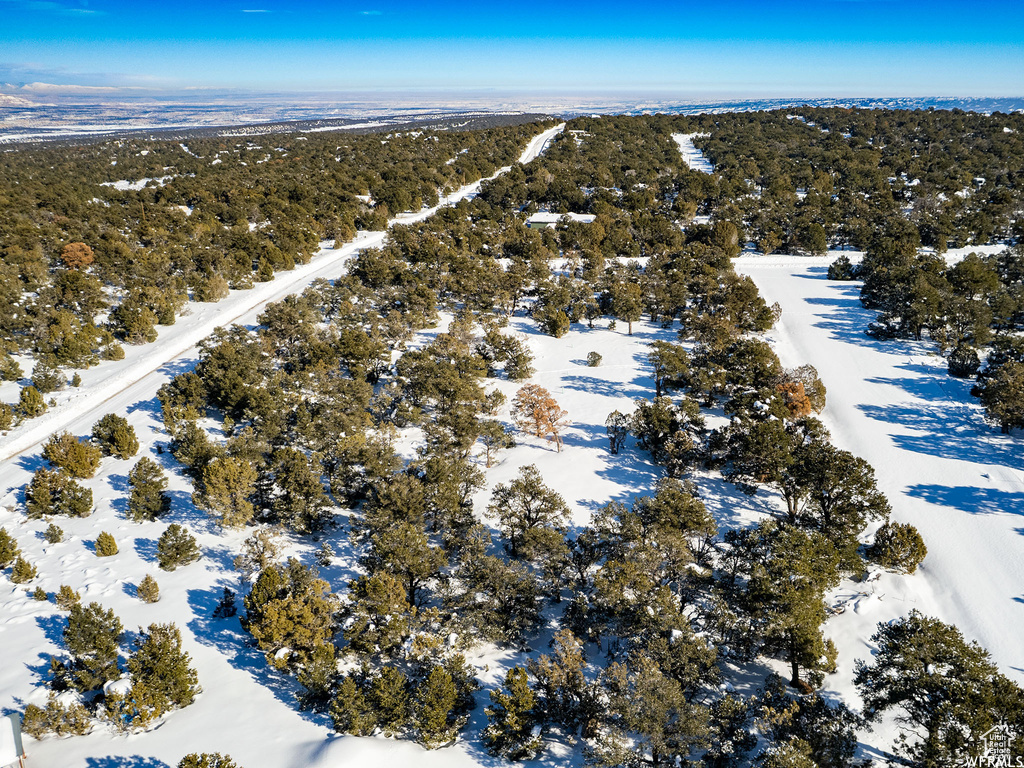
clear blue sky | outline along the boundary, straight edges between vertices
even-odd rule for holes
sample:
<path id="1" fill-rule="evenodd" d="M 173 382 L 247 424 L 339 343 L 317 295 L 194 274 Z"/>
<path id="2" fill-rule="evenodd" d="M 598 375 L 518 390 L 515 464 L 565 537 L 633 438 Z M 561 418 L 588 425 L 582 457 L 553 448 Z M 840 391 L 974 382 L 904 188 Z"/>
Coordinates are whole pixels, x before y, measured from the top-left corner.
<path id="1" fill-rule="evenodd" d="M 746 0 L 680 0 L 515 2 L 367 0 L 359 2 L 252 0 L 169 0 L 160 3 L 120 0 L 0 0 L 0 83 L 50 83 L 96 86 L 131 86 L 175 90 L 194 87 L 237 88 L 264 91 L 311 91 L 367 89 L 495 89 L 671 92 L 713 95 L 909 95 L 1024 96 L 1024 0 L 785 0 L 777 2 Z"/>

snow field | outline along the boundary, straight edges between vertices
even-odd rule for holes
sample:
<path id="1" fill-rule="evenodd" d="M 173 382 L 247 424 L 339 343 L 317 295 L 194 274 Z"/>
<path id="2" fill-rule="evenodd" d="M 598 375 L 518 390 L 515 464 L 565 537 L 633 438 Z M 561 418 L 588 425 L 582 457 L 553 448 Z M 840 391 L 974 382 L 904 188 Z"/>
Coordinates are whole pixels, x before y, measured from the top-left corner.
<path id="1" fill-rule="evenodd" d="M 870 639 L 878 622 L 892 620 L 916 609 L 959 627 L 966 637 L 985 646 L 1003 673 L 1021 683 L 1024 679 L 1020 639 L 1024 634 L 1024 459 L 1020 435 L 1005 436 L 984 421 L 982 408 L 970 394 L 971 382 L 950 377 L 934 343 L 870 339 L 863 331 L 876 314 L 860 307 L 858 282 L 827 281 L 827 265 L 838 253 L 827 259 L 744 256 L 733 261 L 736 270 L 753 278 L 766 302 L 781 304 L 784 314 L 768 338 L 786 367 L 812 363 L 828 389 L 827 405 L 822 417 L 836 445 L 866 459 L 876 470 L 879 488 L 889 496 L 895 521 L 916 525 L 928 546 L 928 557 L 914 576 L 881 575 L 876 581 L 840 587 L 852 597 L 847 610 L 825 626 L 839 648 L 839 673 L 826 677 L 825 686 L 854 706 L 861 704 L 852 683 L 854 658 L 870 659 Z M 893 732 L 891 723 L 870 735 L 870 741 L 881 745 Z"/>

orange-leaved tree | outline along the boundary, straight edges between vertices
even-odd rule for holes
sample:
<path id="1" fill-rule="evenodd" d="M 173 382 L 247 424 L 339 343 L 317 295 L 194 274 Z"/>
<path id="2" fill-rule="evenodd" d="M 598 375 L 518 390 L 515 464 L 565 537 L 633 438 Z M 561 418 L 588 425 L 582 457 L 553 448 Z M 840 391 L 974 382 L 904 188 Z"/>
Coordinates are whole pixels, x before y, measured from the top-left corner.
<path id="1" fill-rule="evenodd" d="M 512 418 L 517 427 L 530 434 L 540 437 L 548 437 L 555 442 L 557 450 L 560 452 L 562 445 L 561 431 L 570 423 L 567 418 L 568 412 L 562 409 L 547 390 L 537 385 L 530 384 L 521 388 L 512 402 Z"/>

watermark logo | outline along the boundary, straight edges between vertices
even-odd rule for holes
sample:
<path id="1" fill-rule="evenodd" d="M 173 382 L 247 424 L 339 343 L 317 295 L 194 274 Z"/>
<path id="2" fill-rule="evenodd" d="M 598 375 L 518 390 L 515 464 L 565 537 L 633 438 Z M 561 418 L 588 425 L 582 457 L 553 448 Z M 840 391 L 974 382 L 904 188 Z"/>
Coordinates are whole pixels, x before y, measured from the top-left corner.
<path id="1" fill-rule="evenodd" d="M 975 766 L 979 768 L 1024 768 L 1024 756 L 1013 754 L 1013 744 L 1016 734 L 1013 728 L 1005 724 L 1001 724 L 992 728 L 981 736 L 983 750 L 981 756 L 966 757 L 960 764 L 966 766 Z"/>

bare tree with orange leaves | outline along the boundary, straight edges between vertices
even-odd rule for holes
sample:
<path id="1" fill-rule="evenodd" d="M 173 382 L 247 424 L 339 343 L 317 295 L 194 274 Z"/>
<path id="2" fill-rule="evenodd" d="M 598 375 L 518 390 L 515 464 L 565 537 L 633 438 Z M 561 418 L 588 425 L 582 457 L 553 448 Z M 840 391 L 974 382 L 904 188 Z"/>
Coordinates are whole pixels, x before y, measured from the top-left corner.
<path id="1" fill-rule="evenodd" d="M 568 412 L 562 409 L 547 390 L 537 385 L 530 384 L 521 388 L 512 402 L 512 418 L 517 427 L 530 434 L 540 437 L 549 437 L 556 445 L 556 449 L 560 452 L 562 445 L 561 431 L 570 423 L 567 418 Z"/>
<path id="2" fill-rule="evenodd" d="M 61 251 L 60 256 L 61 261 L 69 268 L 74 269 L 84 269 L 90 266 L 94 262 L 95 258 L 93 251 L 88 245 L 82 242 L 73 242 L 65 245 Z"/>

